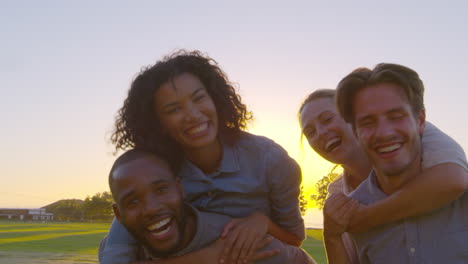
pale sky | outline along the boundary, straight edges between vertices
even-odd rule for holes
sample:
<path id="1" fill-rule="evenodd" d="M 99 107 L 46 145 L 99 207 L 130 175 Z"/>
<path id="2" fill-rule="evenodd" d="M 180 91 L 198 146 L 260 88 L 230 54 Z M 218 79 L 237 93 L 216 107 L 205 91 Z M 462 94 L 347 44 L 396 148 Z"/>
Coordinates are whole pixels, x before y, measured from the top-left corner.
<path id="1" fill-rule="evenodd" d="M 399 63 L 418 71 L 426 86 L 427 118 L 459 142 L 464 149 L 468 149 L 468 128 L 465 108 L 468 85 L 468 18 L 466 1 L 389 1 L 382 3 L 371 1 L 233 1 L 226 3 L 220 1 L 5 1 L 0 4 L 0 55 L 1 99 L 0 109 L 2 149 L 0 153 L 0 207 L 40 207 L 61 199 L 79 198 L 108 190 L 107 175 L 114 159 L 112 146 L 108 140 L 116 112 L 121 106 L 133 78 L 142 66 L 149 65 L 176 49 L 198 49 L 213 57 L 236 85 L 243 100 L 256 117 L 249 131 L 275 139 L 302 165 L 305 186 L 310 187 L 333 167 L 311 151 L 305 141 L 302 153 L 299 143 L 298 107 L 307 94 L 319 88 L 335 88 L 340 79 L 357 67 L 371 67 L 380 62 Z"/>

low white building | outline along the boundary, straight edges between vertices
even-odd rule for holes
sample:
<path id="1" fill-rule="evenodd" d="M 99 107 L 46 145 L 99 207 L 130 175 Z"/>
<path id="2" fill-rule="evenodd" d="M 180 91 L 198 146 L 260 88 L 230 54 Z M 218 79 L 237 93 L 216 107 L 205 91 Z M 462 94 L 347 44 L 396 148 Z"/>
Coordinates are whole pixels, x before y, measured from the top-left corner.
<path id="1" fill-rule="evenodd" d="M 11 208 L 0 208 L 0 219 L 17 220 L 22 220 L 45 221 L 49 221 L 54 220 L 54 214 L 52 213 L 47 213 L 45 208 L 33 209 Z"/>

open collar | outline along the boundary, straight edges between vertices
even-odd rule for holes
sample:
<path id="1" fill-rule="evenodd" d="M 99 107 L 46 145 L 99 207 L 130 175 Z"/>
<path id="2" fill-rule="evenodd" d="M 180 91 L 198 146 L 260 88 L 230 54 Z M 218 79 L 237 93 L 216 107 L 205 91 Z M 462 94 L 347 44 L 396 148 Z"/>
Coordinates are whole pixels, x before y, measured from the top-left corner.
<path id="1" fill-rule="evenodd" d="M 232 145 L 225 143 L 227 142 L 222 141 L 223 154 L 219 168 L 213 173 L 209 175 L 215 176 L 221 173 L 231 173 L 236 172 L 240 170 L 239 157 L 239 151 L 236 145 Z M 203 175 L 205 175 L 198 167 L 188 160 L 186 158 L 183 162 L 179 175 L 182 177 L 189 175 L 193 175 L 201 173 Z"/>

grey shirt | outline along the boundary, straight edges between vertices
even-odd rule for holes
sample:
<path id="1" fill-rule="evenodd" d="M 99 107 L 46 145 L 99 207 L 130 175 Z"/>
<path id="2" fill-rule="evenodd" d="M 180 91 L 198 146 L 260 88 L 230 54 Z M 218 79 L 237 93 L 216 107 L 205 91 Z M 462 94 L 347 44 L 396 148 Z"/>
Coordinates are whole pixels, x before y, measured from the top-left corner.
<path id="1" fill-rule="evenodd" d="M 180 256 L 203 248 L 214 242 L 222 233 L 224 226 L 232 219 L 224 215 L 199 211 L 187 203 L 187 210 L 193 210 L 196 220 L 196 231 L 192 240 L 187 246 L 172 256 Z M 128 244 L 116 244 L 109 241 L 103 240 L 100 247 L 99 256 L 101 264 L 108 264 L 128 263 L 141 260 L 138 256 L 140 251 L 138 243 Z M 255 262 L 259 264 L 276 264 L 291 263 L 295 264 L 314 263 L 311 257 L 300 248 L 287 245 L 276 239 L 275 239 L 263 250 L 280 249 L 279 255 Z M 147 257 L 150 259 L 158 259 L 153 257 Z"/>
<path id="2" fill-rule="evenodd" d="M 425 263 L 449 263 L 453 264 L 462 263 L 468 263 L 468 194 L 466 191 L 461 197 L 445 207 L 420 216 L 407 218 L 396 222 L 378 227 L 366 232 L 351 234 L 355 241 L 361 263 Z M 376 175 L 372 170 L 370 175 L 350 196 L 364 204 L 371 204 L 388 197 L 378 187 Z"/>
<path id="3" fill-rule="evenodd" d="M 194 237 L 187 247 L 176 253 L 174 256 L 180 256 L 203 248 L 214 242 L 221 234 L 225 225 L 231 220 L 229 217 L 223 215 L 212 213 L 198 211 L 198 210 L 192 207 L 197 220 L 197 229 Z M 279 255 L 255 262 L 258 264 L 286 264 L 284 263 L 298 264 L 313 263 L 309 255 L 301 249 L 293 246 L 287 245 L 276 239 L 275 239 L 263 250 L 279 249 Z"/>

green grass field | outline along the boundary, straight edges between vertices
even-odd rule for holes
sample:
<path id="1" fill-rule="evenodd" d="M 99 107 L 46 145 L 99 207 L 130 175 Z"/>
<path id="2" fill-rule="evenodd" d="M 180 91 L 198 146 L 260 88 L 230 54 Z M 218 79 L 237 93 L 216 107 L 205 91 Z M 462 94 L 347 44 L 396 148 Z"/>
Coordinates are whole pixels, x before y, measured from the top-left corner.
<path id="1" fill-rule="evenodd" d="M 37 222 L 22 222 L 0 221 L 0 263 L 5 264 L 25 263 L 56 264 L 81 263 L 97 263 L 97 248 L 101 239 L 105 236 L 109 227 L 109 223 L 67 223 L 49 222 L 45 223 Z"/>
<path id="2" fill-rule="evenodd" d="M 306 231 L 307 237 L 302 246 L 303 249 L 309 253 L 317 262 L 318 263 L 323 264 L 321 263 L 326 263 L 326 258 L 325 251 L 323 243 L 323 230 L 321 229 L 307 229 Z"/>
<path id="3" fill-rule="evenodd" d="M 89 263 L 97 263 L 97 252 L 99 243 L 108 231 L 109 223 L 62 223 L 50 222 L 46 223 L 34 222 L 22 222 L 0 221 L 0 263 L 5 264 L 27 263 L 50 264 Z M 322 230 L 309 230 L 307 232 L 308 237 L 302 247 L 306 251 L 315 258 L 318 263 L 325 263 L 325 256 L 322 241 Z"/>

